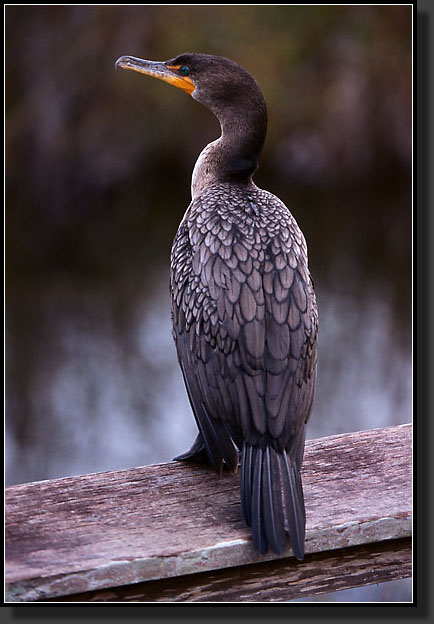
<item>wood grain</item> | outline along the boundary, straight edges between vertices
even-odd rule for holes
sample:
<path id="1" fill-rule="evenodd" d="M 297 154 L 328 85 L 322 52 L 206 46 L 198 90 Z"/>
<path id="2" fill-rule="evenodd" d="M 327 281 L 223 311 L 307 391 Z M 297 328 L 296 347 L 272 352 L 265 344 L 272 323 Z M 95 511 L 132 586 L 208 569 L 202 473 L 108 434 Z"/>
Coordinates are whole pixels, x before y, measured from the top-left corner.
<path id="1" fill-rule="evenodd" d="M 290 549 L 280 558 L 270 554 L 261 557 L 252 548 L 249 531 L 241 518 L 237 475 L 223 474 L 220 478 L 205 467 L 173 463 L 38 482 L 10 487 L 6 491 L 6 600 L 11 601 L 28 601 L 69 595 L 160 579 L 164 579 L 282 559 L 285 566 L 296 563 Z M 306 446 L 303 474 L 307 514 L 306 553 L 315 553 L 410 537 L 411 530 L 411 424 L 394 427 L 340 435 L 309 441 Z"/>
<path id="2" fill-rule="evenodd" d="M 285 601 L 372 584 L 385 582 L 411 576 L 412 564 L 411 538 L 404 538 L 308 555 L 302 563 L 293 558 L 237 567 L 162 580 L 150 581 L 64 597 L 59 601 L 78 602 L 262 602 Z"/>

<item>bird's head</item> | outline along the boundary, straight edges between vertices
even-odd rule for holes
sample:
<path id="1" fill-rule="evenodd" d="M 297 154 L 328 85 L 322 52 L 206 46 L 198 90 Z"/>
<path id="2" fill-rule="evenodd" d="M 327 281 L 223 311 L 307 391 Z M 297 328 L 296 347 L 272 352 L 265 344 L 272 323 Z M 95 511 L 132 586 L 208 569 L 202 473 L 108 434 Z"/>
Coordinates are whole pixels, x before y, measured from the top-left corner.
<path id="1" fill-rule="evenodd" d="M 122 56 L 116 62 L 116 67 L 132 70 L 164 81 L 183 90 L 217 114 L 223 109 L 235 105 L 257 105 L 265 108 L 265 103 L 259 86 L 254 78 L 238 64 L 224 57 L 197 53 L 185 53 L 164 62 L 145 60 L 130 56 Z"/>

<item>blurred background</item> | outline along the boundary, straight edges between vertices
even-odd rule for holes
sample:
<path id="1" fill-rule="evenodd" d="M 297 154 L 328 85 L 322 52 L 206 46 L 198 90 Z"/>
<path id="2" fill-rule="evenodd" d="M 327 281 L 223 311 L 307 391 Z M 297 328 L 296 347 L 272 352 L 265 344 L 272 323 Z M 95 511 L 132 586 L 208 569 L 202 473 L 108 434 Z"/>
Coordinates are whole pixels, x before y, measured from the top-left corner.
<path id="1" fill-rule="evenodd" d="M 269 130 L 255 183 L 279 196 L 287 204 L 305 234 L 320 311 L 318 386 L 308 433 L 309 438 L 410 422 L 412 398 L 411 292 L 412 238 L 412 6 L 27 6 L 6 6 L 6 483 L 11 484 L 168 461 L 191 445 L 196 429 L 178 368 L 171 333 L 168 279 L 170 250 L 174 234 L 190 200 L 190 176 L 199 151 L 219 134 L 218 122 L 205 108 L 170 85 L 113 67 L 121 54 L 163 61 L 187 50 L 213 53 L 235 59 L 255 76 L 264 92 L 269 112 Z M 359 590 L 347 600 L 409 601 L 412 597 L 409 580 Z M 345 600 L 340 592 L 323 600 Z"/>

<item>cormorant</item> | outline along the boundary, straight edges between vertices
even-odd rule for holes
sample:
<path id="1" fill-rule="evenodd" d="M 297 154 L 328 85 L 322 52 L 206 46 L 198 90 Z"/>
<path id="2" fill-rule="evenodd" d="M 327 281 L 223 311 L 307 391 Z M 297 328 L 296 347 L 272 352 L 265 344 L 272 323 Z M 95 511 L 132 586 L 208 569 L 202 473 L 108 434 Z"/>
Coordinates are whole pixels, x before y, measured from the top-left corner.
<path id="1" fill-rule="evenodd" d="M 317 309 L 313 285 L 309 272 L 305 239 L 290 211 L 277 196 L 257 187 L 252 179 L 266 135 L 267 113 L 264 97 L 255 79 L 238 64 L 226 58 L 205 54 L 185 53 L 162 63 L 122 55 L 115 65 L 160 79 L 182 89 L 213 112 L 220 122 L 221 136 L 202 150 L 194 168 L 191 187 L 192 199 L 176 234 L 171 253 L 171 287 L 173 331 L 180 366 L 199 432 L 191 450 L 175 459 L 199 461 L 206 457 L 219 474 L 224 467 L 236 473 L 240 459 L 241 504 L 246 523 L 251 526 L 254 546 L 261 554 L 270 549 L 279 555 L 286 550 L 288 533 L 295 558 L 304 559 L 305 510 L 301 476 L 306 424 L 311 411 L 316 375 L 317 345 Z"/>

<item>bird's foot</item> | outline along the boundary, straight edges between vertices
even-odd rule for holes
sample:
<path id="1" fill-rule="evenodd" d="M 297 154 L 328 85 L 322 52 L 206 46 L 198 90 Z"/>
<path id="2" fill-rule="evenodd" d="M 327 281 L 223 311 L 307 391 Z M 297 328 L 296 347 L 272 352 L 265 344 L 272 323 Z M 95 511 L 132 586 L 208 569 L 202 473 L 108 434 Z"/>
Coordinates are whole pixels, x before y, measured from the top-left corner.
<path id="1" fill-rule="evenodd" d="M 175 461 L 185 461 L 199 463 L 210 463 L 210 462 L 201 436 L 199 432 L 193 444 L 190 449 L 186 452 L 179 455 L 174 458 Z"/>

